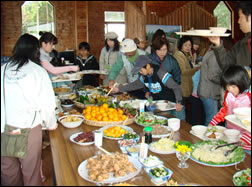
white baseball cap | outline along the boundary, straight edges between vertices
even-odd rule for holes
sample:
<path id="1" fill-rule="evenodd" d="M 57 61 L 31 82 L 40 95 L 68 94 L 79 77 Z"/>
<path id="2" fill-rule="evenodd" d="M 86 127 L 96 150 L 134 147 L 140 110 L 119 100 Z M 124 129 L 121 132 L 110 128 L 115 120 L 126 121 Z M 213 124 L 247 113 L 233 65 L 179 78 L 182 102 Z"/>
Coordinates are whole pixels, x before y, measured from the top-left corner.
<path id="1" fill-rule="evenodd" d="M 130 39 L 126 39 L 122 42 L 121 47 L 122 45 L 121 52 L 123 53 L 135 51 L 137 48 L 136 44 L 135 44 L 134 40 Z"/>

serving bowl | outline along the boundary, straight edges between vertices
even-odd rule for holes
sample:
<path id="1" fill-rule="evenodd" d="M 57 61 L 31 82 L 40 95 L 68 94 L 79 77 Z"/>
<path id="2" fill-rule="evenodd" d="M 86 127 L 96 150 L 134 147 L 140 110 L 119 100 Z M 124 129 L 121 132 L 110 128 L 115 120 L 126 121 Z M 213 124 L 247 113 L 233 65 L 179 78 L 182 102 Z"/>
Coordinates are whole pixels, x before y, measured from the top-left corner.
<path id="1" fill-rule="evenodd" d="M 194 125 L 196 126 L 192 126 L 192 130 L 194 134 L 201 136 L 202 136 L 206 133 L 207 129 L 207 127 L 203 125 Z"/>
<path id="2" fill-rule="evenodd" d="M 221 34 L 225 34 L 225 33 L 227 29 L 228 28 L 222 27 L 209 27 L 210 30 L 214 33 Z"/>
<path id="3" fill-rule="evenodd" d="M 234 115 L 240 120 L 242 121 L 244 119 L 251 118 L 251 107 L 237 107 L 239 108 L 234 108 L 233 111 Z"/>
<path id="4" fill-rule="evenodd" d="M 236 141 L 238 138 L 240 134 L 240 131 L 235 129 L 226 129 L 224 132 L 224 133 L 229 140 L 232 141 Z"/>
<path id="5" fill-rule="evenodd" d="M 67 116 L 63 116 L 58 119 L 59 121 L 64 127 L 69 128 L 74 128 L 79 127 L 82 123 L 84 119 L 84 116 L 80 115 L 65 115 Z"/>

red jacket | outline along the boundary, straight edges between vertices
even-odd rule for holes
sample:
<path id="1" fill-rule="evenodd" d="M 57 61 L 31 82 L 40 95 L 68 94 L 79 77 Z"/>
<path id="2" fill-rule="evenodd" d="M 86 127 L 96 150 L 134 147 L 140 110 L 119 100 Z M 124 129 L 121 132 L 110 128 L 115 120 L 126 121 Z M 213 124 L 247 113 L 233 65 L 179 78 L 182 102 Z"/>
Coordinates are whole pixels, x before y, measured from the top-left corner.
<path id="1" fill-rule="evenodd" d="M 228 91 L 226 91 L 224 97 L 223 106 L 220 110 L 214 117 L 211 121 L 210 124 L 214 126 L 220 123 L 220 122 L 224 122 L 226 114 L 227 115 L 229 115 L 232 108 L 229 108 L 232 106 L 232 102 L 231 104 L 230 101 L 228 97 L 228 95 L 230 95 Z M 247 143 L 247 145 L 242 147 L 245 149 L 250 150 L 251 150 L 251 134 L 247 133 L 243 133 L 241 138 L 239 139 Z M 248 97 L 250 102 L 250 103 L 248 103 L 251 107 L 251 93 L 249 92 L 245 92 L 242 97 Z M 229 106 L 228 104 L 229 101 Z"/>

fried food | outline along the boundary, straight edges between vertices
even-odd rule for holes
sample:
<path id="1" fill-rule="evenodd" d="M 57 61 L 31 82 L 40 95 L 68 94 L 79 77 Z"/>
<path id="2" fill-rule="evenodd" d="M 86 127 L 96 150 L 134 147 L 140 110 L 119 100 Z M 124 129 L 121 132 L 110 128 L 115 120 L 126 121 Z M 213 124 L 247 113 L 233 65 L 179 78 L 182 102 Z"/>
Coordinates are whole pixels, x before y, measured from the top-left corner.
<path id="1" fill-rule="evenodd" d="M 123 176 L 129 173 L 134 172 L 137 170 L 131 162 L 129 162 L 128 157 L 127 155 L 116 152 L 116 153 L 109 155 L 103 155 L 99 154 L 96 158 L 90 158 L 87 160 L 86 169 L 88 169 L 88 176 L 90 180 L 101 182 L 105 179 L 109 179 L 109 173 L 112 172 L 113 176 L 116 177 Z"/>
<path id="2" fill-rule="evenodd" d="M 211 138 L 216 139 L 216 136 L 214 132 L 211 132 L 213 133 L 209 135 L 208 138 Z"/>

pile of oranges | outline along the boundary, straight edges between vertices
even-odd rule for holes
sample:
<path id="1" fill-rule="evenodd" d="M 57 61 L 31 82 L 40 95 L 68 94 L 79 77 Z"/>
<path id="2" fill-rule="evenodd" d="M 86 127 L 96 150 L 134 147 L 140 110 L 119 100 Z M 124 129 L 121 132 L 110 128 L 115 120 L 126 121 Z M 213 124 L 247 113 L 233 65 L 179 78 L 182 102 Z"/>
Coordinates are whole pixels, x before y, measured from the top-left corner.
<path id="1" fill-rule="evenodd" d="M 104 130 L 104 134 L 107 136 L 117 138 L 121 137 L 122 135 L 127 133 L 129 132 L 124 129 L 118 126 L 112 126 L 114 127 L 110 127 Z"/>
<path id="2" fill-rule="evenodd" d="M 86 109 L 83 110 L 83 114 L 84 116 L 87 120 L 100 121 L 123 121 L 127 119 L 127 116 L 123 114 L 123 110 L 119 109 L 117 109 L 109 107 L 107 103 L 105 103 L 100 106 L 87 106 Z"/>

